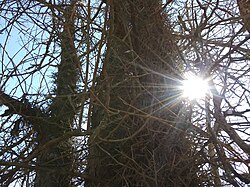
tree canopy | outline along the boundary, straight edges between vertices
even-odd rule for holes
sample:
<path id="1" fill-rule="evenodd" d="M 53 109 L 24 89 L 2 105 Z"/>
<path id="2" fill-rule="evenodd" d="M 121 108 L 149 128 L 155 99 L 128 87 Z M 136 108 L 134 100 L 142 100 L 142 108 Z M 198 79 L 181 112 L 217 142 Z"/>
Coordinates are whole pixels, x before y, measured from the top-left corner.
<path id="1" fill-rule="evenodd" d="M 168 1 L 150 0 L 108 0 L 104 1 L 88 0 L 36 0 L 32 1 L 2 0 L 0 4 L 0 116 L 0 184 L 22 186 L 84 186 L 88 187 L 101 186 L 159 186 L 243 186 L 250 183 L 249 164 L 250 147 L 249 142 L 250 93 L 249 36 L 249 2 L 242 0 L 225 1 L 217 0 L 172 0 Z M 208 89 L 204 97 L 190 99 L 183 96 L 182 83 L 190 74 L 208 81 Z"/>

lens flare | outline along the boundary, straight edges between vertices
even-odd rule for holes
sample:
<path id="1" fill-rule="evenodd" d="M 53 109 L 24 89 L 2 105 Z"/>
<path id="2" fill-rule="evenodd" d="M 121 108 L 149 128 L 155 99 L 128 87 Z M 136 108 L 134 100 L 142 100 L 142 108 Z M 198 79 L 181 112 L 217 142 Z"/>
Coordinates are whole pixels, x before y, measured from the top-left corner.
<path id="1" fill-rule="evenodd" d="M 209 88 L 208 84 L 208 80 L 200 78 L 200 77 L 192 75 L 186 76 L 186 78 L 183 82 L 182 80 L 182 85 L 181 89 L 183 90 L 183 97 L 185 97 L 191 100 L 197 99 L 201 99 L 205 97 L 206 93 L 208 93 Z"/>

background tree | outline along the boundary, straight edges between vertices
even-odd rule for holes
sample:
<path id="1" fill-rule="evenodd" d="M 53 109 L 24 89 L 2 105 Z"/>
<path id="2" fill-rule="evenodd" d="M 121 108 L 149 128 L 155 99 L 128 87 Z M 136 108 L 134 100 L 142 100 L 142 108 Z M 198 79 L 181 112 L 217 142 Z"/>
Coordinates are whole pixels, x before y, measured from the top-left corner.
<path id="1" fill-rule="evenodd" d="M 203 105 L 196 103 L 191 103 L 199 108 L 193 107 L 193 117 L 192 124 L 202 129 L 208 136 L 203 138 L 198 136 L 200 147 L 203 157 L 208 158 L 207 163 L 203 165 L 203 169 L 208 169 L 212 172 L 208 176 L 209 185 L 222 186 L 227 185 L 240 186 L 249 183 L 248 159 L 249 155 L 248 133 L 249 115 L 247 114 L 249 106 L 248 98 L 249 92 L 248 72 L 249 66 L 248 58 L 246 54 L 249 49 L 249 37 L 245 23 L 245 16 L 237 17 L 238 10 L 235 2 L 226 3 L 218 1 L 208 1 L 204 2 L 198 1 L 195 2 L 187 1 L 185 2 L 178 2 L 180 7 L 185 7 L 184 11 L 178 10 L 178 17 L 174 20 L 176 35 L 180 38 L 179 45 L 185 59 L 185 63 L 186 71 L 191 71 L 209 79 L 210 91 Z M 174 14 L 176 10 L 172 9 Z"/>
<path id="2" fill-rule="evenodd" d="M 10 1 L 6 0 L 0 2 L 1 63 L 0 94 L 1 111 L 0 140 L 0 183 L 6 186 L 13 184 L 20 186 L 169 186 L 243 186 L 249 182 L 249 114 L 249 35 L 247 31 L 246 16 L 239 14 L 236 1 L 225 2 L 217 0 L 201 1 L 151 1 L 147 0 L 111 1 L 101 2 L 97 1 L 63 0 Z M 179 86 L 186 75 L 185 71 L 190 72 L 209 80 L 210 90 L 205 99 L 187 100 L 183 97 Z"/>

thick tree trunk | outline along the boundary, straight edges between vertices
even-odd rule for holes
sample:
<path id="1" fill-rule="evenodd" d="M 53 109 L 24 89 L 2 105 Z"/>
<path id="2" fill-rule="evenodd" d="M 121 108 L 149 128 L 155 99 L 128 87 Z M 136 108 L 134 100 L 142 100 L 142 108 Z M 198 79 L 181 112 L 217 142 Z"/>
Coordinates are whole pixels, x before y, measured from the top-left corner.
<path id="1" fill-rule="evenodd" d="M 174 42 L 169 28 L 166 24 L 165 16 L 161 14 L 161 8 L 159 0 L 139 0 L 131 1 L 115 0 L 111 6 L 111 23 L 114 29 L 112 33 L 111 40 L 110 58 L 106 59 L 107 63 L 104 67 L 104 72 L 101 77 L 97 89 L 99 89 L 99 100 L 95 102 L 92 119 L 92 126 L 94 132 L 89 141 L 90 150 L 89 148 L 88 166 L 86 172 L 92 180 L 86 181 L 85 187 L 103 186 L 108 187 L 126 186 L 129 187 L 142 186 L 159 187 L 174 186 L 196 186 L 196 177 L 195 173 L 197 169 L 194 161 L 191 157 L 191 151 L 189 143 L 185 136 L 185 132 L 175 128 L 175 122 L 181 105 L 178 102 L 178 93 L 175 89 L 179 81 L 173 81 L 181 73 L 178 68 Z M 112 15 L 112 8 L 114 12 Z"/>
<path id="2" fill-rule="evenodd" d="M 78 61 L 75 47 L 74 46 L 74 31 L 75 33 L 74 24 L 74 3 L 72 3 L 64 8 L 62 19 L 63 30 L 60 36 L 61 50 L 61 61 L 58 67 L 58 71 L 56 75 L 56 84 L 57 86 L 55 92 L 56 96 L 53 100 L 50 110 L 50 115 L 46 124 L 41 124 L 38 133 L 39 146 L 44 146 L 47 142 L 52 141 L 64 136 L 68 132 L 72 130 L 73 120 L 76 113 L 76 101 L 75 97 L 79 66 L 77 66 Z M 66 137 L 63 141 L 60 141 L 42 150 L 37 159 L 37 173 L 35 187 L 66 187 L 70 186 L 73 163 L 73 147 L 70 138 Z"/>

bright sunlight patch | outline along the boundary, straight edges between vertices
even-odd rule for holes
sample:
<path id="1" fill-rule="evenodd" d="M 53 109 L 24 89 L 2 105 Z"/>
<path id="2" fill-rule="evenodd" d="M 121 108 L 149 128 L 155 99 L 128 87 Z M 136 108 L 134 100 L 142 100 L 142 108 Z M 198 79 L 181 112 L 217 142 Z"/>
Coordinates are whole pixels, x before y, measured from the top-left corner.
<path id="1" fill-rule="evenodd" d="M 208 81 L 201 78 L 197 76 L 193 75 L 187 75 L 185 80 L 183 82 L 182 80 L 182 85 L 181 89 L 183 90 L 183 96 L 186 97 L 191 100 L 197 99 L 201 99 L 204 98 L 209 89 L 208 86 Z"/>

